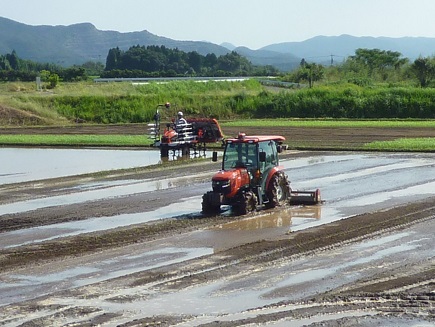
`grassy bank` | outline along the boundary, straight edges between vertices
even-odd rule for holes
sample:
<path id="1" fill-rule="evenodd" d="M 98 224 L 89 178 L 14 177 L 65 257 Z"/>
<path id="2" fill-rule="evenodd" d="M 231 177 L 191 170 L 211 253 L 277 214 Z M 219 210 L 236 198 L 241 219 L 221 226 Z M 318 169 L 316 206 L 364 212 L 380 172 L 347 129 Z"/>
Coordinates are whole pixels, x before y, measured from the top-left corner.
<path id="1" fill-rule="evenodd" d="M 46 134 L 36 134 L 28 135 L 24 134 L 16 135 L 10 135 L 4 134 L 0 136 L 0 145 L 41 146 L 67 146 L 71 147 L 78 146 L 97 146 L 126 147 L 146 147 L 151 145 L 153 140 L 143 135 L 109 135 L 71 134 L 60 135 Z"/>
<path id="2" fill-rule="evenodd" d="M 214 82 L 200 83 L 192 81 L 174 81 L 161 84 L 156 82 L 136 85 L 129 83 L 62 83 L 51 91 L 37 92 L 33 83 L 8 83 L 0 84 L 0 125 L 7 126 L 38 125 L 75 126 L 75 122 L 105 125 L 138 123 L 145 124 L 152 120 L 158 106 L 168 102 L 172 104 L 170 108 L 159 107 L 162 123 L 173 118 L 178 110 L 184 111 L 187 117 L 211 117 L 218 118 L 224 128 L 258 127 L 270 134 L 274 127 L 345 129 L 358 128 L 399 129 L 405 128 L 417 129 L 435 129 L 435 89 L 403 88 L 384 86 L 366 88 L 348 84 L 331 86 L 320 86 L 312 89 L 278 90 L 265 87 L 254 79 L 240 82 Z M 127 135 L 0 135 L 0 144 L 7 145 L 92 146 L 148 146 L 152 141 L 144 135 L 131 136 Z M 357 150 L 420 151 L 434 151 L 435 147 L 433 138 L 411 140 L 407 138 L 388 143 L 375 143 L 358 146 Z M 309 138 L 305 138 L 307 142 L 294 145 L 300 148 L 308 148 Z"/>
<path id="3" fill-rule="evenodd" d="M 342 119 L 340 120 L 328 119 L 263 119 L 251 119 L 247 120 L 238 120 L 225 122 L 220 125 L 226 126 L 253 127 L 259 126 L 260 127 L 272 126 L 289 127 L 314 128 L 360 128 L 364 127 L 373 128 L 435 128 L 435 120 L 410 120 L 412 119 L 404 120 L 395 119 L 369 120 L 350 120 Z"/>
<path id="4" fill-rule="evenodd" d="M 130 83 L 74 83 L 62 84 L 50 91 L 37 92 L 31 84 L 9 84 L 9 89 L 3 83 L 0 88 L 0 105 L 6 105 L 39 117 L 49 123 L 56 124 L 77 121 L 102 124 L 133 123 L 143 123 L 151 121 L 158 105 L 168 102 L 172 104 L 170 109 L 161 109 L 161 115 L 172 118 L 178 110 L 183 110 L 189 116 L 217 118 L 221 120 L 238 118 L 247 119 L 253 118 L 260 119 L 271 118 L 330 119 L 435 119 L 435 89 L 424 89 L 412 87 L 391 87 L 387 85 L 374 87 L 364 87 L 348 84 L 329 86 L 321 86 L 311 89 L 305 88 L 292 90 L 271 88 L 262 85 L 254 79 L 235 82 L 223 81 L 212 81 L 201 83 L 193 81 L 173 81 L 163 84 L 155 82 L 137 85 Z"/>
<path id="5" fill-rule="evenodd" d="M 363 148 L 364 150 L 373 151 L 385 151 L 408 152 L 435 152 L 435 138 L 400 138 L 395 140 L 389 141 L 379 141 L 373 142 L 366 144 Z"/>
<path id="6" fill-rule="evenodd" d="M 68 83 L 62 84 L 52 90 L 40 92 L 36 91 L 32 83 L 7 83 L 0 84 L 0 106 L 10 107 L 27 114 L 39 117 L 38 122 L 42 121 L 48 124 L 63 124 L 76 121 L 101 124 L 132 123 L 142 123 L 151 121 L 156 111 L 157 106 L 170 102 L 171 108 L 160 107 L 161 117 L 174 117 L 177 111 L 182 110 L 189 116 L 211 117 L 222 119 L 231 119 L 236 115 L 231 107 L 241 99 L 253 98 L 264 89 L 256 79 L 237 82 L 223 81 L 210 81 L 206 83 L 191 81 L 173 81 L 166 83 L 153 82 L 145 84 L 136 84 L 124 82 L 112 83 Z M 0 116 L 0 124 L 7 124 L 7 120 Z"/>

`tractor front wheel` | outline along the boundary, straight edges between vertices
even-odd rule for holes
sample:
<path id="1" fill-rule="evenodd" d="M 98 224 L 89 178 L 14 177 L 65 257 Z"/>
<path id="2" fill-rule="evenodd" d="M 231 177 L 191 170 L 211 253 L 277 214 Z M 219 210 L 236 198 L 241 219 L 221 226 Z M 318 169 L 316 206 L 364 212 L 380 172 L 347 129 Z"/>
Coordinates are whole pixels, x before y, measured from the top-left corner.
<path id="1" fill-rule="evenodd" d="M 281 206 L 285 204 L 290 200 L 290 196 L 291 192 L 288 180 L 287 175 L 282 172 L 277 172 L 272 178 L 269 183 L 266 193 L 269 201 L 266 203 L 266 207 L 273 208 L 277 206 Z"/>
<path id="2" fill-rule="evenodd" d="M 220 212 L 220 202 L 218 202 L 216 195 L 214 192 L 210 191 L 206 193 L 205 193 L 202 198 L 202 212 L 205 214 L 216 214 Z"/>
<path id="3" fill-rule="evenodd" d="M 236 204 L 232 205 L 234 210 L 237 215 L 244 215 L 248 213 L 256 210 L 257 200 L 257 198 L 255 194 L 251 191 L 246 191 L 241 194 Z"/>

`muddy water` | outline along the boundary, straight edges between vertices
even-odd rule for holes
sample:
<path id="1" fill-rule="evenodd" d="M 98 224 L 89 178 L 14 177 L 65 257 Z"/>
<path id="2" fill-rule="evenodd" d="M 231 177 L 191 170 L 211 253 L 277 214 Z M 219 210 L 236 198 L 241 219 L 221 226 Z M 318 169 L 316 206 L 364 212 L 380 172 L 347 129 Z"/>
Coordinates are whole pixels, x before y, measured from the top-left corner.
<path id="1" fill-rule="evenodd" d="M 14 183 L 67 176 L 90 173 L 107 170 L 122 169 L 147 166 L 157 164 L 161 162 L 160 154 L 158 150 L 128 150 L 116 149 L 118 150 L 94 148 L 86 149 L 31 148 L 0 148 L 0 184 Z M 171 155 L 165 160 L 178 160 L 183 159 L 177 154 Z M 209 151 L 205 155 L 210 156 Z"/>
<path id="2" fill-rule="evenodd" d="M 262 211 L 246 216 L 244 219 L 221 225 L 211 231 L 206 231 L 208 239 L 217 239 L 212 246 L 217 249 L 236 243 L 239 238 L 246 241 L 260 237 L 265 238 L 327 223 L 353 215 L 386 208 L 435 195 L 435 156 L 427 154 L 408 155 L 404 154 L 338 154 L 294 159 L 282 161 L 290 180 L 293 189 L 304 190 L 312 190 L 319 188 L 325 203 L 318 206 L 297 206 L 271 211 Z M 162 179 L 140 180 L 124 180 L 112 182 L 84 183 L 79 187 L 70 189 L 70 194 L 0 205 L 0 215 L 23 212 L 48 207 L 81 203 L 93 200 L 107 199 L 145 192 L 157 192 L 164 189 L 175 188 L 180 189 L 178 200 L 171 205 L 143 213 L 119 215 L 102 219 L 96 218 L 78 222 L 65 223 L 6 233 L 1 234 L 0 247 L 12 247 L 62 237 L 126 226 L 191 213 L 200 215 L 201 206 L 201 195 L 210 188 L 208 180 L 210 173 L 203 173 L 194 177 L 184 176 Z M 196 196 L 185 198 L 182 194 L 183 185 L 191 184 L 192 180 L 198 180 Z M 133 154 L 143 156 L 143 151 L 129 151 Z M 129 165 L 137 164 L 137 157 L 133 157 Z M 232 214 L 229 210 L 225 214 Z"/>
<path id="3" fill-rule="evenodd" d="M 0 148 L 0 165 L 1 169 L 0 176 L 0 184 L 13 183 L 73 175 L 89 173 L 107 170 L 138 167 L 155 164 L 160 161 L 159 151 L 131 150 L 82 149 L 63 149 L 41 148 Z"/>
<path id="4" fill-rule="evenodd" d="M 152 258 L 159 257 L 158 266 L 170 265 L 176 260 L 186 260 L 257 240 L 275 237 L 313 226 L 324 224 L 357 214 L 391 207 L 435 195 L 435 155 L 423 154 L 406 155 L 396 154 L 329 154 L 282 161 L 294 189 L 306 190 L 321 189 L 322 197 L 326 202 L 320 206 L 306 207 L 299 206 L 270 211 L 263 211 L 249 215 L 240 220 L 158 242 L 151 242 L 147 248 L 124 249 L 108 258 L 93 258 L 81 265 L 57 270 L 45 278 L 45 271 L 24 273 L 11 276 L 0 276 L 0 291 L 7 295 L 0 304 L 15 302 L 38 294 L 37 290 L 63 289 L 104 280 L 132 272 L 150 269 Z M 204 312 L 204 306 L 210 308 L 210 320 L 223 313 L 232 315 L 254 307 L 273 303 L 282 298 L 296 298 L 321 290 L 318 281 L 325 278 L 329 281 L 320 283 L 325 288 L 351 283 L 362 274 L 357 268 L 374 262 L 379 267 L 385 258 L 392 256 L 399 257 L 396 263 L 413 253 L 430 256 L 431 234 L 415 239 L 415 235 L 403 233 L 391 238 L 378 239 L 376 244 L 360 244 L 358 248 L 350 247 L 345 252 L 322 256 L 315 259 L 306 258 L 294 263 L 282 263 L 282 267 L 273 267 L 273 273 L 263 270 L 250 277 L 242 276 L 236 281 L 224 281 L 168 295 L 159 295 L 151 300 L 122 304 L 123 310 L 134 312 L 138 308 L 147 308 L 147 312 L 142 312 L 137 316 L 171 312 L 184 314 Z M 84 184 L 79 190 L 61 198 L 50 198 L 0 206 L 0 215 L 13 212 L 21 212 L 49 206 L 84 202 L 89 200 L 123 196 L 140 192 L 154 192 L 177 185 L 180 191 L 179 196 L 173 205 L 144 213 L 116 216 L 103 219 L 94 218 L 79 222 L 61 224 L 1 234 L 0 247 L 6 248 L 99 230 L 103 230 L 190 213 L 200 214 L 201 195 L 211 187 L 208 183 L 198 181 L 196 187 L 198 194 L 187 198 L 183 197 L 183 178 L 169 180 L 119 181 L 114 184 Z M 355 251 L 364 254 L 356 261 L 354 255 Z M 114 305 L 102 300 L 104 308 Z M 269 276 L 280 276 L 275 280 L 270 280 Z M 225 214 L 232 214 L 228 209 Z"/>

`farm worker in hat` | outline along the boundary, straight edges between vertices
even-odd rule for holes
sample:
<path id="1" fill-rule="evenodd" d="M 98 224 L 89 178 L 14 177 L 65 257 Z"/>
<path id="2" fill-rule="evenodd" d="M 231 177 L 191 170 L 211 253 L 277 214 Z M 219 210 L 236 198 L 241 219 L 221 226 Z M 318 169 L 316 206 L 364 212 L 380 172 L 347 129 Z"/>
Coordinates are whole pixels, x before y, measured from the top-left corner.
<path id="1" fill-rule="evenodd" d="M 176 126 L 176 128 L 181 128 L 185 127 L 185 126 L 187 123 L 186 119 L 183 116 L 183 114 L 180 110 L 177 115 L 177 119 L 175 124 Z"/>
<path id="2" fill-rule="evenodd" d="M 183 114 L 180 110 L 177 115 L 177 119 L 175 122 L 175 129 L 178 135 L 178 140 L 180 141 L 184 140 L 184 138 L 186 135 L 187 122 L 185 118 L 184 120 Z"/>

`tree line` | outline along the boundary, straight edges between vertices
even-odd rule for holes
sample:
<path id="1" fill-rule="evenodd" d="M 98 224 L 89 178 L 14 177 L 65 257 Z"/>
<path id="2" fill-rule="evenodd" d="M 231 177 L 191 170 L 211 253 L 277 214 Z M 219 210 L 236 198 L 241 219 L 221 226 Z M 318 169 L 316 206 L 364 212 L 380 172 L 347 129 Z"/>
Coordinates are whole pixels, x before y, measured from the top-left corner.
<path id="1" fill-rule="evenodd" d="M 280 72 L 275 68 L 271 66 L 255 66 L 246 58 L 234 51 L 218 57 L 214 53 L 210 53 L 204 56 L 195 51 L 187 52 L 182 51 L 177 48 L 173 49 L 162 46 L 142 46 L 139 45 L 130 47 L 127 51 L 122 51 L 118 47 L 110 49 L 107 56 L 105 70 L 101 77 L 113 78 L 118 77 L 169 77 L 192 76 L 253 76 L 264 75 L 266 71 L 270 74 L 276 75 Z"/>
<path id="2" fill-rule="evenodd" d="M 302 58 L 299 68 L 287 74 L 283 78 L 284 81 L 297 83 L 306 82 L 310 88 L 317 81 L 335 82 L 339 81 L 343 83 L 349 82 L 361 86 L 369 86 L 375 83 L 386 83 L 395 84 L 406 83 L 409 85 L 416 85 L 423 88 L 428 87 L 435 87 L 435 57 L 419 57 L 412 62 L 407 58 L 403 58 L 401 52 L 376 49 L 370 49 L 360 48 L 356 50 L 354 55 L 347 58 L 342 63 L 328 67 L 319 64 L 307 62 Z"/>
<path id="3" fill-rule="evenodd" d="M 35 81 L 37 76 L 41 77 L 42 81 L 47 83 L 47 87 L 55 87 L 59 81 L 74 81 L 87 80 L 89 76 L 112 77 L 168 77 L 191 76 L 279 76 L 284 82 L 305 83 L 311 88 L 316 83 L 322 81 L 329 83 L 351 83 L 361 86 L 369 86 L 375 83 L 384 83 L 410 85 L 415 85 L 423 88 L 430 87 L 435 87 L 435 57 L 419 57 L 412 62 L 407 58 L 403 58 L 400 52 L 375 49 L 357 49 L 354 55 L 348 57 L 338 64 L 327 66 L 307 61 L 302 59 L 299 67 L 295 70 L 285 74 L 270 66 L 255 66 L 248 59 L 233 51 L 219 57 L 214 54 L 208 54 L 204 56 L 195 51 L 185 52 L 178 49 L 171 49 L 164 46 L 143 46 L 135 45 L 125 51 L 115 48 L 109 49 L 105 64 L 90 61 L 83 64 L 65 68 L 55 64 L 35 62 L 19 58 L 15 50 L 5 55 L 0 55 L 0 81 Z"/>
<path id="4" fill-rule="evenodd" d="M 47 82 L 47 87 L 54 87 L 60 80 L 68 82 L 86 80 L 91 75 L 99 76 L 104 68 L 104 64 L 89 61 L 81 65 L 75 65 L 71 67 L 62 67 L 62 66 L 50 63 L 41 63 L 19 58 L 15 50 L 11 51 L 13 52 L 4 55 L 0 55 L 0 81 L 33 81 L 40 76 L 42 81 Z"/>

